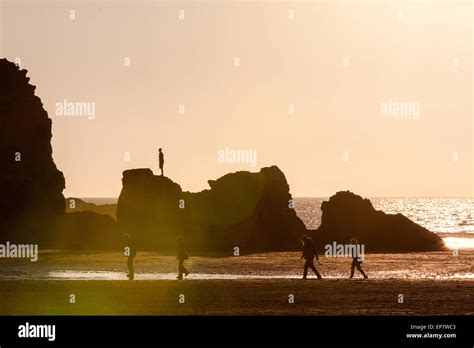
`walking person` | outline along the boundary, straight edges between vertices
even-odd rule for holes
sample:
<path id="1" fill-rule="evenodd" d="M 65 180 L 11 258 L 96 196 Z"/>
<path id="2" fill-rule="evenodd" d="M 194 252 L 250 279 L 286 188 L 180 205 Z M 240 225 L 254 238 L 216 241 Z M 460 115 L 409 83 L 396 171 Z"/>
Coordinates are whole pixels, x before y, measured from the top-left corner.
<path id="1" fill-rule="evenodd" d="M 127 263 L 128 271 L 127 276 L 130 280 L 134 280 L 134 267 L 133 265 L 134 259 L 136 255 L 136 249 L 135 242 L 128 233 L 124 234 L 125 248 L 125 256 L 127 256 Z"/>
<path id="2" fill-rule="evenodd" d="M 353 246 L 352 251 L 352 255 L 351 273 L 349 278 L 352 279 L 354 275 L 354 271 L 356 267 L 359 271 L 364 277 L 364 279 L 368 279 L 368 277 L 362 269 L 361 266 L 362 262 L 361 256 L 359 252 L 358 242 L 356 238 L 351 238 L 350 243 Z"/>
<path id="3" fill-rule="evenodd" d="M 318 264 L 320 264 L 318 255 L 313 241 L 308 235 L 303 235 L 301 240 L 303 244 L 303 252 L 301 258 L 306 260 L 304 267 L 303 279 L 307 279 L 308 268 L 311 268 L 316 275 L 318 279 L 322 279 L 322 277 L 314 265 L 314 258 L 316 257 Z"/>
<path id="4" fill-rule="evenodd" d="M 182 281 L 183 277 L 183 273 L 186 277 L 189 273 L 189 271 L 185 268 L 184 263 L 184 261 L 189 258 L 188 257 L 189 253 L 182 236 L 178 235 L 177 237 L 178 245 L 177 255 L 178 263 L 178 274 L 177 279 Z"/>
<path id="5" fill-rule="evenodd" d="M 165 175 L 164 174 L 164 168 L 163 170 L 164 164 L 164 155 L 162 151 L 162 148 L 159 148 L 159 167 L 161 171 L 161 176 Z"/>

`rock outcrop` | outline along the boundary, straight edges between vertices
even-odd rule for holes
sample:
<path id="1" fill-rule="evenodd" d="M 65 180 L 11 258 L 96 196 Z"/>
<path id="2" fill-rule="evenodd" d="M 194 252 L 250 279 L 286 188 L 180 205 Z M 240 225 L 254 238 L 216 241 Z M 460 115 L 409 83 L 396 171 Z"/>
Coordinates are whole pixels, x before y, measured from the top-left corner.
<path id="1" fill-rule="evenodd" d="M 51 130 L 52 122 L 44 108 L 40 99 L 34 92 L 36 87 L 30 84 L 26 70 L 20 70 L 15 64 L 0 58 L 0 80 L 2 86 L 0 90 L 0 161 L 1 165 L 0 178 L 0 240 L 5 240 L 27 242 L 37 242 L 43 240 L 57 217 L 62 215 L 65 210 L 63 191 L 65 184 L 64 176 L 56 167 L 52 157 L 51 139 L 52 135 Z"/>
<path id="2" fill-rule="evenodd" d="M 375 210 L 369 199 L 365 199 L 349 191 L 341 191 L 330 197 L 329 201 L 323 202 L 321 206 L 322 218 L 320 227 L 311 233 L 314 239 L 320 248 L 327 244 L 338 243 L 347 244 L 353 236 L 357 238 L 359 243 L 364 244 L 366 252 L 400 252 L 423 251 L 433 251 L 445 249 L 443 241 L 438 235 L 415 223 L 401 214 L 389 214 Z"/>
<path id="3" fill-rule="evenodd" d="M 58 218 L 55 227 L 49 246 L 56 249 L 85 250 L 120 250 L 123 246 L 123 242 L 122 237 L 117 228 L 116 222 L 112 217 L 88 211 L 68 213 Z"/>
<path id="4" fill-rule="evenodd" d="M 291 196 L 286 178 L 279 168 L 272 166 L 253 173 L 243 171 L 228 174 L 216 180 L 208 181 L 210 189 L 197 193 L 183 192 L 180 186 L 167 177 L 154 175 L 150 169 L 140 169 L 128 170 L 123 173 L 123 187 L 118 201 L 117 214 L 118 227 L 122 233 L 130 233 L 136 240 L 140 248 L 147 249 L 172 250 L 176 248 L 176 236 L 180 233 L 185 239 L 192 250 L 203 251 L 231 252 L 236 246 L 242 252 L 296 250 L 300 248 L 300 236 L 307 230 L 290 205 Z"/>
<path id="5" fill-rule="evenodd" d="M 56 167 L 52 157 L 51 130 L 52 122 L 39 99 L 34 92 L 36 87 L 30 84 L 26 72 L 5 59 L 0 59 L 0 79 L 2 86 L 0 90 L 0 242 L 41 243 L 41 248 L 54 245 L 62 248 L 85 249 L 112 249 L 121 246 L 121 234 L 126 232 L 134 236 L 141 249 L 158 250 L 175 250 L 177 234 L 183 235 L 193 251 L 214 251 L 230 253 L 237 247 L 243 252 L 300 250 L 300 236 L 308 231 L 290 204 L 292 198 L 284 174 L 275 166 L 261 169 L 259 173 L 236 172 L 208 182 L 211 189 L 196 193 L 183 192 L 180 186 L 167 177 L 153 175 L 150 169 L 127 170 L 123 174 L 123 186 L 117 206 L 117 223 L 109 216 L 87 211 L 92 210 L 112 215 L 114 206 L 102 207 L 81 202 L 76 212 L 65 214 L 65 200 L 62 192 L 65 186 L 64 176 Z M 347 243 L 353 236 L 366 245 L 366 251 L 380 251 L 397 252 L 443 250 L 444 245 L 440 237 L 399 214 L 391 215 L 375 210 L 369 200 L 348 192 L 339 192 L 322 205 L 322 223 L 318 230 L 310 232 L 318 244 Z"/>
<path id="6" fill-rule="evenodd" d="M 70 197 L 66 199 L 66 213 L 75 213 L 79 212 L 86 211 L 94 212 L 98 214 L 107 215 L 116 220 L 116 214 L 117 204 L 96 204 L 88 202 L 78 198 Z"/>

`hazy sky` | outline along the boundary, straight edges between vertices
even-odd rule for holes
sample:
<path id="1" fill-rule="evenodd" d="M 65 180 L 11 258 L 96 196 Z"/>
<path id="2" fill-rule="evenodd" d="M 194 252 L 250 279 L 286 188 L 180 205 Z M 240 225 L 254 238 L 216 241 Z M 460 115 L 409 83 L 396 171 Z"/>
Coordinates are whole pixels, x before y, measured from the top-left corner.
<path id="1" fill-rule="evenodd" d="M 26 69 L 53 122 L 53 158 L 66 177 L 66 196 L 98 197 L 119 196 L 122 171 L 131 168 L 149 167 L 158 172 L 158 148 L 163 147 L 165 155 L 165 174 L 181 185 L 184 190 L 197 191 L 208 188 L 207 181 L 237 170 L 258 171 L 262 166 L 277 165 L 285 172 L 293 196 L 326 196 L 348 189 L 364 196 L 472 196 L 474 184 L 473 161 L 473 4 L 469 1 L 408 2 L 404 1 L 286 2 L 195 1 L 191 2 L 121 1 L 16 1 L 2 1 L 0 55 L 14 61 L 18 56 L 22 67 Z M 233 150 L 248 150 L 257 156 L 256 166 L 218 162 L 217 152 L 226 148 Z M 91 115 L 60 116 L 57 103 L 70 102 L 89 103 Z"/>

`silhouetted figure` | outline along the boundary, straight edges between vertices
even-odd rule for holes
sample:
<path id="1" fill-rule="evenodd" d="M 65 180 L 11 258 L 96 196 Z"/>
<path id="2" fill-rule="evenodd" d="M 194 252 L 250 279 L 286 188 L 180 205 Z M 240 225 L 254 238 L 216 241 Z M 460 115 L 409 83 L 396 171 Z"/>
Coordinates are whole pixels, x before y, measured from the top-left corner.
<path id="1" fill-rule="evenodd" d="M 350 279 L 353 278 L 354 274 L 354 270 L 356 267 L 359 271 L 364 277 L 364 279 L 368 279 L 368 277 L 364 272 L 361 267 L 361 265 L 363 261 L 360 259 L 361 255 L 358 255 L 356 250 L 358 250 L 356 247 L 354 251 L 354 249 L 352 249 L 352 259 Z M 352 238 L 349 243 L 357 247 L 358 243 L 356 238 Z"/>
<path id="2" fill-rule="evenodd" d="M 127 263 L 128 271 L 127 276 L 130 280 L 134 280 L 134 271 L 133 262 L 136 255 L 136 248 L 134 240 L 131 238 L 129 234 L 125 234 L 124 236 L 125 244 L 125 248 L 129 248 L 124 250 L 126 251 L 125 252 L 127 257 Z"/>
<path id="3" fill-rule="evenodd" d="M 164 164 L 164 155 L 162 151 L 162 148 L 159 148 L 159 167 L 161 171 L 161 176 L 165 175 L 164 174 L 164 168 L 163 170 Z"/>
<path id="4" fill-rule="evenodd" d="M 316 275 L 318 279 L 319 279 L 323 278 L 321 276 L 314 265 L 314 258 L 315 256 L 318 261 L 319 264 L 319 258 L 313 241 L 309 236 L 305 235 L 303 235 L 301 241 L 302 239 L 303 247 L 303 253 L 301 257 L 301 259 L 305 259 L 303 279 L 306 279 L 307 277 L 308 268 L 311 268 Z"/>
<path id="5" fill-rule="evenodd" d="M 185 277 L 186 276 L 190 273 L 189 272 L 184 266 L 184 260 L 188 259 L 188 250 L 182 237 L 183 236 L 177 235 L 178 245 L 177 258 L 179 262 L 179 273 L 177 277 L 178 281 L 183 279 L 183 273 Z"/>

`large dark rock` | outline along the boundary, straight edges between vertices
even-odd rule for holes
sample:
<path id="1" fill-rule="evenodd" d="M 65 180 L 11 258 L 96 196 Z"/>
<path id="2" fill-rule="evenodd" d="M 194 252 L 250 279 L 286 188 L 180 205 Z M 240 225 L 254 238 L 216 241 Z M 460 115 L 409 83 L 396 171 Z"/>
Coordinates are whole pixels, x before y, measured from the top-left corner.
<path id="1" fill-rule="evenodd" d="M 122 236 L 118 231 L 115 220 L 110 216 L 88 211 L 68 213 L 58 218 L 55 226 L 53 238 L 50 243 L 51 247 L 57 249 L 88 250 L 120 250 L 123 244 Z"/>
<path id="2" fill-rule="evenodd" d="M 445 249 L 442 239 L 436 234 L 413 222 L 402 214 L 389 214 L 375 210 L 369 199 L 365 199 L 349 191 L 340 191 L 321 204 L 322 215 L 321 226 L 311 234 L 320 248 L 327 244 L 338 243 L 347 244 L 353 236 L 358 239 L 359 243 L 364 244 L 366 252 L 399 252 L 422 251 L 433 251 Z"/>
<path id="3" fill-rule="evenodd" d="M 0 176 L 0 240 L 31 242 L 42 241 L 57 217 L 63 214 L 65 210 L 64 199 L 62 192 L 65 186 L 65 181 L 62 173 L 57 169 L 52 157 L 51 140 L 52 136 L 51 129 L 52 123 L 39 98 L 34 93 L 36 87 L 28 83 L 30 79 L 26 76 L 27 70 L 20 70 L 15 64 L 0 58 L 0 163 L 1 167 Z"/>
<path id="4" fill-rule="evenodd" d="M 176 248 L 176 237 L 179 233 L 184 236 L 192 250 L 230 252 L 237 246 L 241 252 L 295 250 L 300 248 L 299 238 L 307 230 L 293 209 L 289 207 L 291 196 L 286 178 L 279 168 L 273 166 L 254 173 L 242 171 L 228 174 L 216 180 L 209 180 L 210 189 L 197 193 L 183 192 L 180 186 L 165 176 L 155 176 L 150 169 L 140 169 L 128 170 L 123 173 L 123 187 L 118 201 L 117 214 L 117 222 L 122 233 L 129 233 L 134 237 L 141 248 L 148 249 L 168 250 Z"/>

